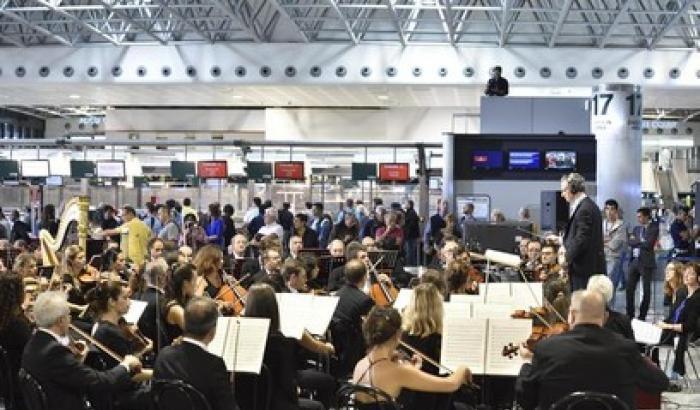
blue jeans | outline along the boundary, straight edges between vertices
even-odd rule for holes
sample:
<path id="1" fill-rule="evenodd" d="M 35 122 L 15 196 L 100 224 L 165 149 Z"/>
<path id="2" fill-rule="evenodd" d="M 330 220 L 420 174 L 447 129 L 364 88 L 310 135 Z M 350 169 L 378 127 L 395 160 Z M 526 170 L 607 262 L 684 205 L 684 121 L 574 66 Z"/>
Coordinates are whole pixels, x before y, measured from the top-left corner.
<path id="1" fill-rule="evenodd" d="M 412 239 L 405 239 L 404 244 L 404 248 L 406 256 L 406 266 L 418 266 L 417 250 L 418 238 L 414 238 Z"/>
<path id="2" fill-rule="evenodd" d="M 621 282 L 624 287 L 626 281 L 625 278 L 622 260 L 624 260 L 620 257 L 613 258 L 606 258 L 606 266 L 608 274 L 613 286 L 613 293 L 611 303 L 610 301 L 611 306 L 614 306 L 616 292 Z"/>

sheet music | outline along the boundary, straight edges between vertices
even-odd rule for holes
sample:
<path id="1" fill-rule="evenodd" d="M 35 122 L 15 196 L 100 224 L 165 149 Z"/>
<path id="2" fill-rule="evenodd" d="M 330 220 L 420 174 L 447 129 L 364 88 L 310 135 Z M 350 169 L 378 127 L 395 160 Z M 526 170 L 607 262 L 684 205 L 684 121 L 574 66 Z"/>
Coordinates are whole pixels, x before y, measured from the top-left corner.
<path id="1" fill-rule="evenodd" d="M 443 302 L 443 318 L 450 318 L 454 317 L 460 319 L 468 319 L 472 318 L 472 303 L 461 303 L 447 302 Z"/>
<path id="2" fill-rule="evenodd" d="M 654 325 L 654 324 L 638 320 L 639 319 L 633 319 L 631 323 L 634 334 L 635 340 L 637 342 L 649 345 L 654 345 L 659 343 L 661 339 L 662 335 L 662 329 Z"/>
<path id="3" fill-rule="evenodd" d="M 523 309 L 529 312 L 530 308 L 543 306 L 543 282 L 537 282 L 521 283 L 511 283 L 512 304 L 514 309 Z M 534 298 L 532 297 L 534 292 Z"/>
<path id="4" fill-rule="evenodd" d="M 231 317 L 230 320 L 230 329 L 228 335 L 228 342 L 225 349 L 224 360 L 228 371 L 260 374 L 266 346 L 269 329 L 270 320 L 266 318 L 249 318 Z"/>
<path id="5" fill-rule="evenodd" d="M 339 297 L 333 296 L 320 296 L 312 295 L 312 302 L 304 321 L 306 330 L 315 335 L 324 335 L 329 325 L 336 308 L 339 301 Z"/>
<path id="6" fill-rule="evenodd" d="M 461 365 L 467 365 L 473 374 L 484 374 L 484 359 L 485 355 L 487 319 L 466 319 L 455 316 L 446 316 L 443 321 L 443 330 L 440 363 L 450 369 L 454 369 Z"/>
<path id="7" fill-rule="evenodd" d="M 467 294 L 450 294 L 450 302 L 457 303 L 484 303 L 484 293 L 480 293 L 475 295 Z"/>
<path id="8" fill-rule="evenodd" d="M 513 301 L 511 293 L 511 283 L 479 283 L 479 291 L 480 295 L 484 295 L 485 303 L 508 304 L 512 305 Z"/>
<path id="9" fill-rule="evenodd" d="M 392 306 L 400 312 L 410 303 L 411 298 L 413 294 L 413 289 L 404 288 L 400 289 L 397 297 Z"/>
<path id="10" fill-rule="evenodd" d="M 503 356 L 503 347 L 511 344 L 517 346 L 528 339 L 532 331 L 532 321 L 523 319 L 488 319 L 487 341 L 485 365 L 485 374 L 492 375 L 517 376 L 524 361 L 517 354 L 511 358 Z"/>
<path id="11" fill-rule="evenodd" d="M 311 312 L 313 295 L 308 294 L 276 293 L 280 319 L 280 330 L 285 336 L 299 340 L 301 339 L 304 331 L 308 316 Z"/>
<path id="12" fill-rule="evenodd" d="M 227 333 L 229 329 L 229 325 L 230 317 L 224 317 L 220 316 L 217 320 L 217 324 L 216 331 L 214 337 L 207 347 L 209 352 L 220 357 L 223 357 L 225 344 L 227 337 Z"/>
<path id="13" fill-rule="evenodd" d="M 472 317 L 476 319 L 509 319 L 514 310 L 511 304 L 493 304 L 495 303 L 487 304 L 476 304 L 472 304 Z"/>
<path id="14" fill-rule="evenodd" d="M 136 300 L 131 299 L 130 302 L 128 311 L 123 317 L 127 323 L 132 324 L 137 323 L 145 310 L 148 304 L 148 303 L 144 301 Z"/>

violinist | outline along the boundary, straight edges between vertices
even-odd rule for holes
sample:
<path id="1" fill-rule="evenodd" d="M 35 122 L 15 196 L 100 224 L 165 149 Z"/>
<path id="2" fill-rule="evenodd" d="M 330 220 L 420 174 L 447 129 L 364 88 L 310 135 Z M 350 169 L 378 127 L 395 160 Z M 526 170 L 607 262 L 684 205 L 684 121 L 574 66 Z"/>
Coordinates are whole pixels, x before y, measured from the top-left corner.
<path id="1" fill-rule="evenodd" d="M 287 257 L 286 261 L 291 260 L 298 260 L 300 255 L 299 254 L 303 247 L 302 237 L 296 235 L 292 235 L 289 240 L 289 253 Z"/>
<path id="2" fill-rule="evenodd" d="M 634 341 L 628 340 L 603 327 L 605 319 L 605 302 L 600 292 L 584 290 L 573 292 L 569 314 L 569 322 L 572 326 L 572 330 L 543 340 L 534 346 L 534 352 L 523 345 L 520 349 L 520 356 L 527 362 L 522 367 L 516 383 L 516 393 L 519 404 L 526 410 L 537 408 L 547 409 L 558 400 L 576 391 L 602 392 L 615 395 L 627 404 L 628 408 L 635 408 L 635 396 L 637 388 L 649 392 L 659 392 L 668 387 L 668 378 L 659 368 L 645 361 L 640 354 Z"/>
<path id="3" fill-rule="evenodd" d="M 130 273 L 126 265 L 126 258 L 124 254 L 121 250 L 112 248 L 105 251 L 102 256 L 102 276 L 111 281 L 129 281 Z"/>
<path id="4" fill-rule="evenodd" d="M 78 350 L 69 348 L 71 344 L 68 334 L 71 321 L 70 310 L 64 293 L 52 291 L 40 294 L 34 306 L 34 314 L 38 329 L 27 343 L 22 358 L 21 366 L 41 385 L 50 405 L 51 410 L 73 410 L 83 408 L 85 391 L 95 394 L 114 394 L 129 388 L 132 376 L 141 369 L 141 362 L 134 356 L 128 356 L 118 365 L 107 371 L 97 371 L 83 364 L 87 349 Z"/>
<path id="5" fill-rule="evenodd" d="M 454 373 L 446 377 L 440 377 L 421 371 L 422 361 L 415 355 L 409 363 L 397 360 L 396 350 L 402 337 L 401 318 L 398 312 L 392 308 L 377 307 L 372 308 L 363 326 L 363 335 L 368 347 L 367 354 L 355 367 L 352 379 L 353 383 L 369 385 L 386 393 L 393 398 L 397 398 L 403 389 L 410 389 L 414 391 L 440 393 L 448 393 L 456 391 L 464 382 L 471 382 L 471 373 L 467 367 L 461 366 L 455 369 Z M 358 394 L 357 399 L 362 405 L 363 409 L 378 409 L 382 408 L 381 404 L 377 403 L 374 398 Z"/>
<path id="6" fill-rule="evenodd" d="M 153 346 L 151 341 L 139 337 L 137 333 L 124 322 L 123 315 L 127 313 L 129 309 L 128 289 L 119 282 L 102 282 L 88 292 L 86 296 L 91 308 L 95 313 L 97 320 L 93 328 L 92 335 L 97 341 L 122 357 L 129 355 L 141 357 L 152 350 Z M 139 384 L 135 383 L 127 390 L 113 396 L 115 403 L 115 409 L 132 409 L 136 410 L 148 407 L 149 399 L 149 393 L 147 389 L 141 388 Z M 108 369 L 118 365 L 116 360 L 105 354 L 99 354 Z M 143 372 L 142 375 L 148 375 L 148 372 Z"/>
<path id="7" fill-rule="evenodd" d="M 0 274 L 0 345 L 7 353 L 8 374 L 13 375 L 12 386 L 18 410 L 23 410 L 24 408 L 17 382 L 17 374 L 20 368 L 22 353 L 33 332 L 33 325 L 27 317 L 22 307 L 24 296 L 24 288 L 21 276 L 11 273 Z"/>
<path id="8" fill-rule="evenodd" d="M 199 278 L 195 293 L 195 296 L 208 296 L 216 301 L 219 308 L 222 313 L 232 313 L 235 295 L 230 288 L 225 282 L 222 274 L 223 262 L 223 254 L 220 248 L 214 245 L 206 245 L 199 250 L 194 260 L 194 266 L 196 267 Z"/>
<path id="9" fill-rule="evenodd" d="M 634 332 L 629 317 L 619 312 L 612 310 L 610 305 L 612 300 L 612 296 L 614 292 L 613 283 L 607 275 L 598 274 L 590 277 L 587 286 L 587 290 L 592 291 L 598 291 L 603 297 L 606 303 L 606 320 L 604 326 L 605 328 L 621 335 L 627 339 L 634 340 Z"/>
<path id="10" fill-rule="evenodd" d="M 186 264 L 175 269 L 169 277 L 165 287 L 165 303 L 161 304 L 162 314 L 162 319 L 164 323 L 166 341 L 163 345 L 170 345 L 172 342 L 183 334 L 185 327 L 184 311 L 187 304 L 191 298 L 195 296 L 195 291 L 198 280 L 197 272 L 195 266 L 191 264 Z"/>
<path id="11" fill-rule="evenodd" d="M 282 276 L 284 280 L 284 284 L 283 293 L 303 293 L 307 292 L 306 281 L 307 283 L 307 275 L 303 264 L 298 260 L 292 259 L 288 259 L 284 264 L 282 268 Z"/>
<path id="12" fill-rule="evenodd" d="M 163 259 L 157 261 L 148 263 L 145 266 L 140 272 L 133 275 L 135 286 L 132 284 L 132 299 L 147 302 L 146 306 L 137 325 L 138 327 L 146 337 L 154 342 L 154 352 L 158 353 L 160 347 L 168 344 L 168 339 L 159 313 L 160 309 L 165 303 L 165 293 L 163 289 L 168 273 L 168 267 Z"/>
<path id="13" fill-rule="evenodd" d="M 96 269 L 86 264 L 85 253 L 78 245 L 71 245 L 65 249 L 61 265 L 55 274 L 51 281 L 51 286 L 59 286 L 63 291 L 67 293 L 69 303 L 80 306 L 87 305 L 84 296 L 87 291 L 94 286 L 99 277 L 99 274 Z"/>

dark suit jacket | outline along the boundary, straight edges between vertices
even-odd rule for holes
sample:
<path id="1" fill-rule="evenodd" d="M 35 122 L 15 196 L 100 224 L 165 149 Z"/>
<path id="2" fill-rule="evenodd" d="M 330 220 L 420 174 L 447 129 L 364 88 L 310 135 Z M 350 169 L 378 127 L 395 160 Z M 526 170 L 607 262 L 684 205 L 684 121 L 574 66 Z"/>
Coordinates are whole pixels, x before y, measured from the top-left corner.
<path id="1" fill-rule="evenodd" d="M 659 233 L 659 228 L 658 224 L 651 221 L 646 229 L 640 225 L 633 228 L 633 233 L 634 239 L 629 239 L 629 244 L 632 249 L 632 258 L 640 267 L 649 268 L 656 268 L 656 263 L 654 251 L 654 247 L 658 239 Z M 634 256 L 636 247 L 639 249 L 639 257 L 635 258 Z"/>
<path id="2" fill-rule="evenodd" d="M 298 401 L 297 390 L 298 385 L 297 378 L 297 372 L 296 341 L 283 335 L 278 331 L 272 330 L 268 337 L 263 362 L 269 369 L 272 376 L 272 391 L 271 410 L 287 410 L 298 409 L 297 405 Z"/>
<path id="3" fill-rule="evenodd" d="M 665 320 L 666 323 L 683 323 L 683 329 L 682 336 L 686 336 L 691 335 L 691 340 L 700 336 L 699 322 L 700 320 L 700 290 L 696 290 L 688 299 L 688 289 L 684 286 L 679 288 L 676 292 L 675 302 L 670 309 L 669 314 Z M 686 301 L 685 305 L 676 322 L 673 321 L 675 312 L 684 301 Z"/>
<path id="4" fill-rule="evenodd" d="M 327 288 L 328 291 L 331 292 L 339 290 L 346 282 L 345 279 L 345 275 L 344 271 L 345 267 L 344 265 L 334 268 L 329 274 Z"/>
<path id="5" fill-rule="evenodd" d="M 590 198 L 586 197 L 582 200 L 569 221 L 564 236 L 564 243 L 570 275 L 587 278 L 595 274 L 606 274 L 606 267 L 603 246 L 602 219 L 601 213 L 598 207 Z"/>
<path id="6" fill-rule="evenodd" d="M 89 392 L 95 394 L 112 394 L 129 389 L 131 385 L 130 375 L 122 365 L 103 372 L 97 371 L 79 362 L 77 358 L 65 347 L 58 343 L 53 336 L 43 331 L 37 331 L 32 337 L 26 346 L 22 358 L 22 367 L 40 383 L 46 393 L 51 410 L 74 410 L 83 408 L 83 401 L 81 396 Z"/>
<path id="7" fill-rule="evenodd" d="M 184 342 L 180 344 L 166 347 L 159 354 L 154 367 L 154 379 L 174 379 L 181 380 L 191 385 L 201 392 L 207 400 L 213 410 L 232 410 L 237 409 L 232 386 L 231 386 L 223 359 L 208 352 L 200 347 L 190 343 Z"/>
<path id="8" fill-rule="evenodd" d="M 547 409 L 556 401 L 575 391 L 591 391 L 615 394 L 631 408 L 635 408 L 635 396 L 637 388 L 650 392 L 661 392 L 668 386 L 669 382 L 662 370 L 643 359 L 634 341 L 628 340 L 608 330 L 595 325 L 577 325 L 569 332 L 543 340 L 535 346 L 532 363 L 523 366 L 516 382 L 516 392 L 518 401 L 525 410 L 537 408 Z"/>
<path id="9" fill-rule="evenodd" d="M 304 231 L 302 238 L 303 248 L 306 249 L 314 249 L 319 247 L 318 233 L 312 229 L 307 227 Z"/>

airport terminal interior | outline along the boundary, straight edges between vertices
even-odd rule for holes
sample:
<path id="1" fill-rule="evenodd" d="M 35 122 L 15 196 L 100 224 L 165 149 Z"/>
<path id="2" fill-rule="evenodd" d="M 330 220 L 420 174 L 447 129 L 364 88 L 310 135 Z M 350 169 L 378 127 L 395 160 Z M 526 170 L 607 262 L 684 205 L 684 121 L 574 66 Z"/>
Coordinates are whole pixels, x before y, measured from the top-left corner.
<path id="1" fill-rule="evenodd" d="M 11 410 L 239 409 L 243 410 L 348 409 L 388 410 L 541 409 L 700 409 L 700 225 L 697 221 L 700 177 L 700 1 L 681 0 L 0 0 L 0 408 Z"/>

